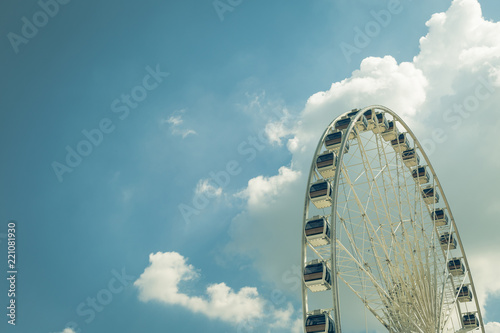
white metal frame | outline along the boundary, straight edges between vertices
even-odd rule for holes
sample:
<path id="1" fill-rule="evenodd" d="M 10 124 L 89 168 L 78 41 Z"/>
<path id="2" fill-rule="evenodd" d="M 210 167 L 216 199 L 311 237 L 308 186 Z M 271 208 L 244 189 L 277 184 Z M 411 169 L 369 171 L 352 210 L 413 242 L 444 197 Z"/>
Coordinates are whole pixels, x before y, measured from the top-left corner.
<path id="1" fill-rule="evenodd" d="M 340 301 L 338 294 L 338 281 L 342 280 L 390 332 L 454 332 L 462 329 L 462 314 L 467 313 L 476 313 L 480 324 L 478 330 L 484 333 L 484 326 L 470 269 L 451 210 L 435 171 L 415 135 L 398 115 L 384 106 L 374 105 L 362 109 L 355 115 L 343 135 L 340 147 L 336 149 L 337 163 L 334 177 L 324 179 L 315 168 L 317 156 L 323 153 L 325 136 L 334 130 L 337 120 L 344 119 L 350 111 L 336 118 L 325 130 L 318 143 L 312 161 L 306 190 L 302 234 L 302 266 L 312 259 L 324 260 L 331 269 L 332 288 L 326 293 L 332 293 L 329 311 L 336 325 L 336 332 L 341 333 Z M 416 166 L 405 166 L 400 153 L 384 139 L 382 130 L 356 131 L 357 122 L 367 110 L 383 113 L 386 119 L 394 122 L 395 130 L 402 130 L 410 140 L 410 145 L 421 158 L 420 165 L 424 165 L 431 179 L 427 185 L 413 179 L 411 172 Z M 330 215 L 331 241 L 329 245 L 315 247 L 308 243 L 304 230 L 306 221 L 314 215 Z M 332 205 L 329 213 L 315 207 L 309 197 L 310 185 L 323 179 L 329 181 L 333 187 Z M 463 275 L 453 276 L 447 271 L 447 262 L 453 258 L 461 258 L 465 270 Z M 308 313 L 314 310 L 314 300 L 308 297 L 309 292 L 303 282 L 302 291 L 304 324 Z M 449 218 L 447 225 L 441 226 L 434 223 L 430 215 L 436 208 L 444 208 Z M 445 233 L 453 234 L 457 244 L 456 249 L 442 249 L 439 242 L 439 235 Z M 472 302 L 459 302 L 455 290 L 464 285 L 468 285 L 473 295 Z M 435 187 L 435 194 L 440 196 L 440 202 L 423 201 L 421 189 L 429 185 Z M 345 147 L 350 143 L 349 153 L 345 153 Z"/>

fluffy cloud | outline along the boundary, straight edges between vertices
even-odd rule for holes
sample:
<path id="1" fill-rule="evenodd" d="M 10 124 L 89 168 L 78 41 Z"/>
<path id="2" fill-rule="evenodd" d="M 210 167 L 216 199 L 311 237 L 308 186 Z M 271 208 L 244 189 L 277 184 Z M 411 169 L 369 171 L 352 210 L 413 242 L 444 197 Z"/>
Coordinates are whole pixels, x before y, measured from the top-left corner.
<path id="1" fill-rule="evenodd" d="M 243 287 L 237 292 L 223 283 L 213 284 L 206 287 L 204 296 L 191 296 L 178 289 L 181 282 L 192 281 L 197 278 L 198 274 L 193 266 L 188 264 L 186 258 L 176 252 L 158 253 L 149 256 L 150 264 L 133 284 L 139 289 L 139 299 L 144 302 L 155 301 L 169 305 L 176 305 L 184 307 L 195 313 L 201 313 L 212 319 L 217 319 L 241 327 L 252 327 L 258 324 L 262 325 L 262 318 L 266 318 L 272 327 L 289 328 L 291 319 L 294 314 L 293 308 L 289 304 L 287 309 L 277 309 L 260 296 L 256 288 L 250 287 Z M 276 313 L 277 323 L 274 319 Z"/>
<path id="2" fill-rule="evenodd" d="M 412 128 L 430 156 L 452 208 L 464 243 L 478 288 L 479 298 L 484 307 L 489 296 L 497 294 L 500 288 L 494 277 L 499 275 L 491 268 L 496 266 L 496 253 L 500 252 L 498 241 L 498 210 L 500 179 L 496 175 L 500 166 L 499 136 L 500 116 L 497 109 L 500 104 L 500 23 L 487 21 L 482 17 L 481 8 L 477 0 L 455 0 L 446 12 L 433 15 L 427 23 L 429 33 L 420 39 L 420 53 L 410 62 L 399 63 L 391 56 L 365 58 L 351 77 L 332 84 L 329 90 L 316 93 L 309 98 L 304 109 L 296 119 L 295 126 L 285 127 L 286 119 L 268 125 L 274 142 L 280 143 L 283 138 L 289 136 L 287 147 L 292 155 L 290 167 L 282 167 L 276 176 L 268 177 L 258 176 L 248 182 L 248 186 L 238 195 L 246 199 L 246 209 L 233 219 L 231 230 L 233 241 L 228 247 L 228 252 L 238 251 L 251 257 L 263 277 L 293 292 L 297 292 L 297 285 L 301 278 L 295 273 L 300 251 L 301 222 L 307 176 L 313 152 L 321 134 L 329 123 L 340 114 L 353 108 L 377 104 L 385 105 L 399 114 Z"/>
<path id="3" fill-rule="evenodd" d="M 300 174 L 301 173 L 284 166 L 279 169 L 279 175 L 268 177 L 259 176 L 250 180 L 248 183 L 248 187 L 243 191 L 237 194 L 238 196 L 247 198 L 249 206 L 253 209 L 259 209 L 273 204 L 271 200 L 278 196 L 286 185 L 295 181 L 299 178 Z"/>
<path id="4" fill-rule="evenodd" d="M 500 276 L 500 267 L 496 264 L 491 264 L 497 262 L 498 262 L 498 252 L 489 251 L 487 252 L 484 251 L 478 255 L 476 254 L 472 255 L 469 259 L 476 289 L 477 296 L 483 305 L 488 305 L 488 298 L 500 297 L 500 281 L 498 277 Z M 483 316 L 487 318 L 498 320 L 498 317 L 492 317 L 490 313 L 486 311 L 483 306 Z"/>
<path id="5" fill-rule="evenodd" d="M 490 322 L 485 325 L 485 329 L 487 333 L 500 333 L 500 323 L 496 322 Z"/>

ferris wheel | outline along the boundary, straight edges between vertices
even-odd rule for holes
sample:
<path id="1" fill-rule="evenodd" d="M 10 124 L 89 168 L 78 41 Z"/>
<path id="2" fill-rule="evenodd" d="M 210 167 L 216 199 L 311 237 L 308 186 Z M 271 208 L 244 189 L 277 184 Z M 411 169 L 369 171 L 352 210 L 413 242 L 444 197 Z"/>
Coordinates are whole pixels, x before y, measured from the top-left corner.
<path id="1" fill-rule="evenodd" d="M 302 254 L 303 273 L 302 298 L 305 333 L 341 333 L 341 302 L 339 298 L 339 283 L 344 283 L 362 303 L 389 332 L 409 332 L 434 333 L 475 331 L 484 333 L 484 326 L 470 269 L 452 213 L 440 183 L 426 155 L 414 134 L 399 116 L 384 106 L 375 105 L 360 109 L 355 109 L 336 118 L 326 129 L 319 141 L 311 165 L 306 192 L 303 221 Z"/>

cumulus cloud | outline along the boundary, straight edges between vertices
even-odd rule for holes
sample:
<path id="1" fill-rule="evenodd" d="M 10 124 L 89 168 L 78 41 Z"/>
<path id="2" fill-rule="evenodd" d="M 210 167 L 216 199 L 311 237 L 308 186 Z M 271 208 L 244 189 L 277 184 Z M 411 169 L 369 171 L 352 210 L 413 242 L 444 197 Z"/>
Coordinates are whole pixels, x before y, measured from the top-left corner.
<path id="1" fill-rule="evenodd" d="M 162 124 L 169 124 L 170 130 L 172 135 L 179 135 L 183 137 L 181 138 L 184 138 L 191 134 L 197 134 L 194 130 L 186 128 L 183 126 L 184 120 L 182 119 L 182 115 L 187 111 L 185 109 L 179 110 L 173 112 L 168 119 L 161 119 L 160 122 Z"/>
<path id="2" fill-rule="evenodd" d="M 481 253 L 472 255 L 469 261 L 473 274 L 477 295 L 483 306 L 483 314 L 486 318 L 497 319 L 491 317 L 489 312 L 485 311 L 484 306 L 488 304 L 489 298 L 500 297 L 500 281 L 498 277 L 500 276 L 500 267 L 493 263 L 498 263 L 498 252 L 488 251 L 489 252 L 483 251 Z"/>
<path id="3" fill-rule="evenodd" d="M 428 153 L 450 203 L 464 243 L 478 288 L 479 299 L 484 306 L 491 295 L 497 295 L 500 287 L 493 279 L 500 273 L 491 268 L 497 266 L 494 253 L 500 252 L 497 236 L 500 231 L 498 224 L 498 210 L 500 178 L 495 176 L 500 166 L 499 134 L 500 116 L 497 110 L 500 103 L 500 23 L 487 21 L 482 17 L 481 8 L 477 0 L 454 0 L 446 12 L 434 14 L 427 23 L 428 34 L 420 39 L 420 51 L 411 62 L 398 63 L 392 56 L 365 58 L 350 77 L 332 84 L 329 89 L 312 95 L 293 125 L 283 122 L 267 124 L 273 142 L 280 143 L 284 139 L 288 139 L 286 147 L 292 155 L 289 167 L 282 167 L 277 175 L 269 177 L 258 176 L 250 180 L 247 187 L 237 195 L 245 199 L 246 209 L 233 219 L 231 229 L 232 242 L 227 246 L 228 252 L 237 252 L 251 257 L 264 278 L 292 291 L 296 292 L 297 280 L 286 275 L 295 266 L 300 256 L 300 237 L 306 180 L 313 152 L 321 134 L 329 123 L 339 115 L 351 109 L 376 104 L 387 106 L 399 114 L 412 128 Z M 259 238 L 259 242 L 249 241 Z"/>
<path id="4" fill-rule="evenodd" d="M 500 323 L 496 322 L 490 322 L 485 325 L 485 329 L 487 333 L 500 333 Z"/>
<path id="5" fill-rule="evenodd" d="M 291 169 L 285 166 L 284 166 L 279 169 L 278 175 L 270 177 L 259 176 L 250 180 L 246 189 L 237 194 L 237 196 L 243 197 L 248 199 L 248 205 L 254 209 L 260 209 L 263 207 L 271 205 L 273 201 L 270 201 L 280 194 L 279 192 L 288 184 L 295 181 L 300 176 L 300 172 Z"/>
<path id="6" fill-rule="evenodd" d="M 279 145 L 279 146 L 283 145 L 281 139 L 291 134 L 290 125 L 294 119 L 290 113 L 286 108 L 282 109 L 283 114 L 279 120 L 273 121 L 268 122 L 265 127 L 265 132 L 268 139 L 270 143 Z"/>
<path id="7" fill-rule="evenodd" d="M 197 278 L 199 274 L 193 266 L 187 263 L 187 259 L 175 252 L 158 252 L 149 256 L 150 264 L 133 284 L 139 289 L 139 299 L 144 302 L 155 301 L 168 305 L 176 305 L 181 306 L 195 313 L 200 313 L 212 319 L 217 319 L 235 325 L 243 325 L 254 326 L 257 321 L 269 317 L 270 325 L 288 328 L 290 324 L 285 322 L 293 315 L 293 309 L 290 304 L 285 310 L 275 308 L 260 296 L 256 288 L 252 287 L 243 287 L 237 292 L 224 283 L 213 284 L 206 287 L 205 295 L 200 296 L 188 295 L 180 290 L 180 282 L 191 282 Z M 276 324 L 272 320 L 274 312 L 280 321 Z"/>

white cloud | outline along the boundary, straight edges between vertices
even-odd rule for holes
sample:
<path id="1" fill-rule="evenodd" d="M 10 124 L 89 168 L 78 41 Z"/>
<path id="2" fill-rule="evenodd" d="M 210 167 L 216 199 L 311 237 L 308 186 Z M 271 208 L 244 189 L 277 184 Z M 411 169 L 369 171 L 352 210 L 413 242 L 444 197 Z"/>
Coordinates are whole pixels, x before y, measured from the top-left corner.
<path id="1" fill-rule="evenodd" d="M 62 332 L 59 333 L 76 333 L 73 329 L 69 328 L 65 328 Z"/>
<path id="2" fill-rule="evenodd" d="M 292 154 L 291 167 L 282 167 L 277 175 L 269 177 L 258 176 L 250 180 L 246 188 L 238 195 L 246 200 L 246 209 L 233 219 L 231 230 L 232 242 L 227 246 L 228 253 L 237 252 L 251 257 L 264 278 L 296 293 L 296 280 L 287 277 L 287 272 L 296 265 L 300 256 L 300 237 L 306 181 L 314 149 L 321 134 L 329 123 L 340 114 L 353 108 L 377 104 L 385 105 L 399 114 L 412 128 L 428 152 L 453 210 L 472 268 L 481 304 L 486 305 L 489 296 L 498 295 L 500 287 L 494 277 L 500 274 L 495 267 L 495 254 L 500 253 L 498 217 L 500 178 L 496 176 L 500 165 L 499 134 L 500 114 L 497 110 L 500 103 L 500 23 L 487 21 L 482 16 L 478 0 L 455 0 L 446 12 L 433 15 L 427 23 L 429 33 L 420 39 L 420 53 L 410 62 L 399 63 L 391 56 L 365 58 L 350 77 L 332 84 L 329 90 L 312 94 L 293 126 L 283 122 L 268 123 L 270 141 L 280 144 L 283 137 L 290 136 L 286 147 Z M 443 131 L 445 139 L 435 140 L 434 131 Z"/>
<path id="3" fill-rule="evenodd" d="M 187 111 L 184 109 L 180 110 L 178 110 L 173 112 L 170 116 L 169 118 L 160 120 L 160 124 L 165 124 L 165 123 L 170 125 L 170 130 L 172 135 L 179 135 L 183 137 L 181 138 L 184 138 L 191 134 L 197 134 L 194 130 L 185 128 L 182 127 L 184 121 L 182 118 L 182 114 L 183 114 Z"/>
<path id="4" fill-rule="evenodd" d="M 265 128 L 265 132 L 267 136 L 270 143 L 275 144 L 282 145 L 281 139 L 291 134 L 290 125 L 293 119 L 291 115 L 287 109 L 283 108 L 282 110 L 283 114 L 279 120 L 275 121 L 271 121 L 266 124 Z"/>
<path id="5" fill-rule="evenodd" d="M 75 331 L 73 329 L 69 328 L 65 328 L 62 333 L 75 333 Z"/>
<path id="6" fill-rule="evenodd" d="M 139 299 L 144 302 L 155 301 L 165 304 L 181 306 L 195 313 L 200 313 L 212 319 L 217 319 L 235 325 L 243 325 L 254 326 L 256 321 L 265 318 L 270 320 L 274 318 L 274 312 L 280 321 L 276 324 L 271 321 L 271 326 L 288 328 L 291 324 L 286 322 L 294 312 L 290 304 L 287 309 L 276 309 L 260 296 L 256 288 L 250 287 L 243 287 L 237 292 L 224 283 L 213 284 L 206 287 L 204 296 L 194 296 L 183 293 L 180 289 L 181 282 L 187 283 L 197 278 L 198 274 L 193 266 L 187 263 L 187 259 L 175 252 L 158 253 L 149 255 L 150 264 L 133 284 L 139 289 Z"/>
<path id="7" fill-rule="evenodd" d="M 206 194 L 209 198 L 216 197 L 220 197 L 222 194 L 222 189 L 221 187 L 217 187 L 213 185 L 210 183 L 211 179 L 201 179 L 197 184 L 195 191 L 195 195 L 202 195 Z"/>
<path id="8" fill-rule="evenodd" d="M 291 321 L 293 316 L 294 316 L 295 311 L 291 303 L 289 303 L 287 308 L 279 309 L 274 311 L 274 316 L 273 314 L 274 321 L 275 322 L 271 323 L 270 328 L 286 328 L 290 326 L 290 321 Z"/>
<path id="9" fill-rule="evenodd" d="M 485 325 L 485 329 L 486 333 L 500 333 L 500 323 L 498 322 L 490 322 Z"/>
<path id="10" fill-rule="evenodd" d="M 474 283 L 476 288 L 477 296 L 483 305 L 484 306 L 488 304 L 488 298 L 500 297 L 500 279 L 498 278 L 500 275 L 500 267 L 498 264 L 498 252 L 487 252 L 483 251 L 480 253 L 470 256 L 469 261 L 473 273 Z M 498 320 L 499 318 L 492 318 L 489 312 L 485 311 L 483 306 L 483 315 L 487 318 Z"/>
<path id="11" fill-rule="evenodd" d="M 279 169 L 279 174 L 275 176 L 269 177 L 259 176 L 252 179 L 248 182 L 248 187 L 243 191 L 237 194 L 237 196 L 247 198 L 249 206 L 254 209 L 259 209 L 271 205 L 274 198 L 278 196 L 283 189 L 284 186 L 297 180 L 301 173 L 284 166 Z"/>
<path id="12" fill-rule="evenodd" d="M 183 123 L 183 121 L 181 115 L 176 115 L 178 116 L 171 116 L 167 121 L 167 123 L 174 125 L 172 126 L 177 126 Z"/>

